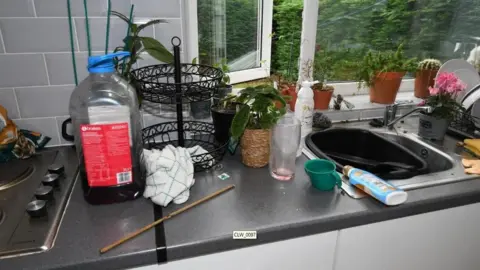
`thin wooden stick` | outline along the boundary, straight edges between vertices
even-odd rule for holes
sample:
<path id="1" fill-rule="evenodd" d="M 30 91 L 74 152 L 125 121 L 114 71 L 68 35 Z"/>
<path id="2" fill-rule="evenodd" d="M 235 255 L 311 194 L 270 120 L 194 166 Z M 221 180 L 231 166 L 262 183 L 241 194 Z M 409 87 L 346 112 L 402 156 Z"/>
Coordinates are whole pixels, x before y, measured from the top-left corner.
<path id="1" fill-rule="evenodd" d="M 179 214 L 213 198 L 235 187 L 235 185 L 230 185 L 211 194 L 186 206 L 171 213 L 166 216 L 161 218 L 154 222 L 134 232 L 115 242 L 99 250 L 101 254 L 102 254 L 116 247 L 133 238 L 163 222 Z"/>

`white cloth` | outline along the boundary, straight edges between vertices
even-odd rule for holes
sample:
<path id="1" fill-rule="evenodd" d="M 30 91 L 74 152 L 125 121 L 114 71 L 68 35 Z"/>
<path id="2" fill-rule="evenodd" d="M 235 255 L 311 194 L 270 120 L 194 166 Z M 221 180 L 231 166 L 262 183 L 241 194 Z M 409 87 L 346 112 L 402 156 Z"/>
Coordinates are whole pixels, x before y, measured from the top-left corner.
<path id="1" fill-rule="evenodd" d="M 151 150 L 143 149 L 146 165 L 146 171 L 147 175 L 146 182 L 146 187 L 143 195 L 146 198 L 150 198 L 154 203 L 166 207 L 172 200 L 176 204 L 180 204 L 186 202 L 189 197 L 189 189 L 195 183 L 194 176 L 194 168 L 191 156 L 206 153 L 206 150 L 199 146 L 186 149 L 181 147 L 175 147 L 171 145 L 167 145 L 164 149 L 160 150 L 155 149 Z"/>

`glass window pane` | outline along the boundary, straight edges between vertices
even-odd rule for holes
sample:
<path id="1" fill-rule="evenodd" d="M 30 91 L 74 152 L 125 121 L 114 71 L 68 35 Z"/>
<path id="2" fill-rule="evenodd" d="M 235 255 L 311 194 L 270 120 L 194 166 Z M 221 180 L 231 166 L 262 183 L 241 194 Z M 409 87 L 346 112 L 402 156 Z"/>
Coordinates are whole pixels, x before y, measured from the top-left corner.
<path id="1" fill-rule="evenodd" d="M 198 20 L 199 42 L 199 57 L 200 63 L 211 65 L 219 63 L 226 58 L 231 71 L 235 71 L 253 68 L 260 67 L 261 57 L 261 40 L 262 36 L 261 19 L 261 11 L 260 13 L 261 0 L 198 0 Z"/>
<path id="2" fill-rule="evenodd" d="M 394 50 L 403 43 L 407 56 L 421 59 L 428 58 L 436 58 L 444 62 L 450 59 L 459 58 L 467 59 L 472 50 L 480 43 L 480 6 L 476 0 L 319 0 L 319 15 L 317 27 L 317 41 L 315 63 L 315 71 L 317 75 L 322 66 L 327 64 L 333 67 L 332 72 L 327 79 L 331 81 L 349 81 L 354 80 L 354 71 L 351 63 L 360 62 L 365 52 L 371 49 L 379 51 Z"/>

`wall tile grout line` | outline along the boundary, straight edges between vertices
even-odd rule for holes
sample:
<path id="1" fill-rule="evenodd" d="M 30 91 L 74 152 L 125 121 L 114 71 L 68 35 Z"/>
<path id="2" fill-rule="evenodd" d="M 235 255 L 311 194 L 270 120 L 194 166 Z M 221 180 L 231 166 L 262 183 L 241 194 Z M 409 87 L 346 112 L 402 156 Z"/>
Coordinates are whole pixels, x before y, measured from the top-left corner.
<path id="1" fill-rule="evenodd" d="M 48 86 L 50 86 L 51 85 L 50 80 L 50 78 L 47 65 L 45 53 L 42 53 L 43 58 L 44 62 L 45 70 L 46 73 Z"/>
<path id="2" fill-rule="evenodd" d="M 31 86 L 18 86 L 14 88 L 21 88 L 25 89 L 32 88 L 51 87 L 61 87 L 72 86 L 76 86 L 73 84 L 60 84 L 56 85 L 47 85 Z M 8 88 L 10 87 L 5 87 Z"/>
<path id="3" fill-rule="evenodd" d="M 16 93 L 16 92 L 15 88 L 12 88 L 15 101 L 17 109 L 18 116 L 19 116 L 21 120 L 22 118 L 20 110 L 20 107 Z"/>

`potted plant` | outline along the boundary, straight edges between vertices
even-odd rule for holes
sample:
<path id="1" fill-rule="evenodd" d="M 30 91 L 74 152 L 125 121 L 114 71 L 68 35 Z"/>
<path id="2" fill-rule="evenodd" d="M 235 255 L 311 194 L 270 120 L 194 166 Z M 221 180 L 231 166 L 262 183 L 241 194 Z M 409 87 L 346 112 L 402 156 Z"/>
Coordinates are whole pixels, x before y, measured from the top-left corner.
<path id="1" fill-rule="evenodd" d="M 294 111 L 297 97 L 297 91 L 296 93 L 297 83 L 295 78 L 292 74 L 287 76 L 279 77 L 279 88 L 281 92 L 282 95 L 290 97 L 288 103 L 289 106 L 291 111 Z"/>
<path id="2" fill-rule="evenodd" d="M 436 78 L 434 87 L 429 87 L 429 92 L 430 96 L 419 105 L 426 105 L 432 107 L 433 111 L 428 114 L 426 113 L 420 114 L 419 123 L 419 131 L 418 133 L 421 137 L 434 140 L 442 140 L 448 128 L 450 122 L 459 112 L 463 112 L 465 109 L 456 100 L 457 94 L 466 89 L 466 84 L 461 81 L 454 73 L 440 73 L 438 77 Z"/>
<path id="3" fill-rule="evenodd" d="M 216 140 L 221 143 L 224 143 L 229 140 L 230 136 L 230 128 L 231 124 L 236 112 L 237 105 L 238 103 L 236 102 L 237 96 L 229 94 L 211 107 L 211 111 L 213 124 L 215 129 L 214 135 Z"/>
<path id="4" fill-rule="evenodd" d="M 235 115 L 230 129 L 232 137 L 237 140 L 240 139 L 242 162 L 247 166 L 257 168 L 266 166 L 269 160 L 271 129 L 276 123 L 280 117 L 286 113 L 286 102 L 279 91 L 268 85 L 261 85 L 256 87 L 249 87 L 241 90 L 236 100 L 240 103 L 238 112 Z M 274 102 L 279 101 L 283 106 L 279 108 Z"/>
<path id="5" fill-rule="evenodd" d="M 223 76 L 217 88 L 214 93 L 213 98 L 213 104 L 217 105 L 220 100 L 225 97 L 232 92 L 232 85 L 229 84 L 230 80 L 228 73 L 230 70 L 227 64 L 227 60 L 222 58 L 221 62 L 214 64 L 213 66 L 223 71 Z M 193 102 L 190 104 L 191 108 L 192 116 L 197 119 L 204 119 L 210 117 L 212 101 L 209 99 L 204 101 Z M 196 57 L 192 62 L 192 64 L 196 64 Z"/>
<path id="6" fill-rule="evenodd" d="M 121 62 L 115 61 L 116 68 L 117 72 L 137 89 L 137 96 L 139 100 L 139 104 L 141 104 L 141 93 L 138 93 L 139 89 L 136 85 L 135 79 L 130 72 L 132 68 L 136 64 L 138 59 L 141 59 L 141 53 L 145 52 L 157 60 L 166 63 L 171 63 L 173 60 L 173 54 L 154 38 L 145 36 L 140 36 L 141 31 L 150 26 L 161 23 L 167 23 L 167 20 L 157 19 L 151 20 L 143 24 L 138 25 L 130 21 L 128 17 L 116 11 L 111 11 L 111 14 L 116 16 L 126 22 L 129 26 L 129 31 L 127 35 L 123 40 L 124 44 L 115 48 L 113 52 L 124 51 L 128 51 L 131 55 Z"/>
<path id="7" fill-rule="evenodd" d="M 314 109 L 319 110 L 327 110 L 329 107 L 330 101 L 333 95 L 334 87 L 327 84 L 327 79 L 333 77 L 333 68 L 335 61 L 331 54 L 326 50 L 318 50 L 316 59 L 314 62 L 314 71 L 313 77 L 320 82 L 312 87 L 314 94 Z"/>
<path id="8" fill-rule="evenodd" d="M 391 51 L 377 52 L 369 51 L 364 57 L 362 61 L 358 66 L 356 77 L 359 81 L 358 86 L 359 89 L 365 86 L 370 88 L 370 101 L 375 103 L 386 104 L 390 104 L 394 103 L 398 91 L 403 77 L 406 72 L 414 72 L 417 66 L 415 58 L 406 58 L 403 52 L 403 47 L 401 44 L 396 51 Z"/>
<path id="9" fill-rule="evenodd" d="M 227 63 L 227 59 L 223 59 L 218 63 L 214 64 L 213 66 L 222 70 L 224 75 L 221 80 L 218 87 L 216 92 L 214 95 L 214 104 L 216 104 L 215 102 L 220 100 L 225 97 L 232 92 L 232 86 L 230 83 L 230 78 L 228 74 L 230 71 L 230 69 Z"/>
<path id="10" fill-rule="evenodd" d="M 414 95 L 418 98 L 427 98 L 429 95 L 429 88 L 434 86 L 436 76 L 438 71 L 441 66 L 441 61 L 434 59 L 425 59 L 419 62 L 415 77 Z"/>

